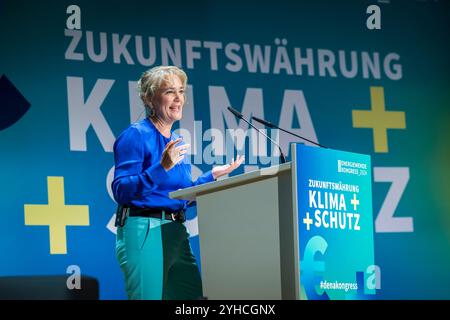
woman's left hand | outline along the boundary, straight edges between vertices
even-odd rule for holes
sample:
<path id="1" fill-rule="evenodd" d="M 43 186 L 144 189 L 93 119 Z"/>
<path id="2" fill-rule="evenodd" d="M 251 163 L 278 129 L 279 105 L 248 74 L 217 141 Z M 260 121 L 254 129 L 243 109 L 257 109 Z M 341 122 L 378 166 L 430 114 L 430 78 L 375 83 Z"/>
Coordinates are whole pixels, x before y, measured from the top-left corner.
<path id="1" fill-rule="evenodd" d="M 234 158 L 232 159 L 231 164 L 221 165 L 223 166 L 217 166 L 212 169 L 212 174 L 214 178 L 215 179 L 216 179 L 222 176 L 230 173 L 241 165 L 245 159 L 244 156 L 240 156 L 238 155 L 235 162 Z"/>

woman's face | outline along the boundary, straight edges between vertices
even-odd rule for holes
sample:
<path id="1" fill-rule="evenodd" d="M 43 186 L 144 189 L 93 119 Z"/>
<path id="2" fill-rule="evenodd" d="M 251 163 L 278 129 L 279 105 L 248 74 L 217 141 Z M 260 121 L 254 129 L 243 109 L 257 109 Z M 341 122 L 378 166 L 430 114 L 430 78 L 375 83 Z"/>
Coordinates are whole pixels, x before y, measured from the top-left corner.
<path id="1" fill-rule="evenodd" d="M 164 81 L 153 97 L 151 101 L 156 113 L 157 117 L 165 122 L 172 123 L 181 119 L 182 117 L 182 110 L 184 105 L 185 99 L 184 93 L 185 89 L 179 77 L 175 75 L 172 75 L 167 78 L 167 81 Z"/>

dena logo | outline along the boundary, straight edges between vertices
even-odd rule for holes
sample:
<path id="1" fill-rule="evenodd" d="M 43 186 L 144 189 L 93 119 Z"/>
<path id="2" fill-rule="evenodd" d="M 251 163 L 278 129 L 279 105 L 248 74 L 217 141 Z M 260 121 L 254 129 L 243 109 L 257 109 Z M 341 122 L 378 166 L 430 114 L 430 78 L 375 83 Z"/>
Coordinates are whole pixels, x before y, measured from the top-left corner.
<path id="1" fill-rule="evenodd" d="M 366 23 L 366 25 L 369 30 L 375 30 L 373 29 L 380 30 L 381 28 L 381 10 L 379 6 L 375 5 L 371 5 L 367 7 L 366 13 L 371 15 L 367 18 Z"/>
<path id="2" fill-rule="evenodd" d="M 79 6 L 75 5 L 71 5 L 67 7 L 66 12 L 67 14 L 71 14 L 67 17 L 66 24 L 67 29 L 72 30 L 80 30 L 81 28 L 81 10 Z"/>
<path id="3" fill-rule="evenodd" d="M 71 265 L 67 267 L 66 273 L 71 275 L 67 278 L 66 284 L 68 289 L 71 290 L 75 289 L 80 290 L 81 288 L 81 271 L 79 266 L 77 265 Z"/>

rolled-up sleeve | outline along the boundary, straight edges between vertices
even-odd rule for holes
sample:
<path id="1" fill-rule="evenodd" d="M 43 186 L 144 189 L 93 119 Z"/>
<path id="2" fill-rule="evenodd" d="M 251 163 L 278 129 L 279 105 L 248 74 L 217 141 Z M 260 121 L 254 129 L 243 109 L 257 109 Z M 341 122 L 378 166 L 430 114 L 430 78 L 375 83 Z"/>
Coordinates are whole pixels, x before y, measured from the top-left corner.
<path id="1" fill-rule="evenodd" d="M 144 170 L 143 168 L 144 154 L 142 137 L 140 132 L 135 127 L 131 127 L 122 133 L 116 141 L 114 145 L 114 154 L 115 166 L 114 179 L 112 183 L 112 189 L 115 200 L 120 204 L 126 204 L 133 200 L 140 199 L 144 193 L 151 192 L 157 185 L 168 177 L 167 173 L 158 161 L 150 167 Z"/>

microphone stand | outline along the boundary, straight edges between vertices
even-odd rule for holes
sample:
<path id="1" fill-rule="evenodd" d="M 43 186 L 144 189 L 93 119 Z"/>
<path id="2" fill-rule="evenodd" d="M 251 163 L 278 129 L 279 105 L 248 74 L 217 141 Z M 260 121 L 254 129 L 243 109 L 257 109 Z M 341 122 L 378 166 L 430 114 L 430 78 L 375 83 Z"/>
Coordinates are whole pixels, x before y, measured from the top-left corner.
<path id="1" fill-rule="evenodd" d="M 264 136 L 277 146 L 280 152 L 280 159 L 281 163 L 286 163 L 286 159 L 285 156 L 282 151 L 281 147 L 272 139 L 263 132 L 261 131 L 248 121 L 244 118 L 242 114 L 233 108 L 231 107 L 227 107 L 228 110 L 232 113 L 238 118 L 243 120 L 258 132 Z"/>
<path id="2" fill-rule="evenodd" d="M 251 118 L 256 121 L 268 127 L 278 129 L 289 134 L 301 139 L 309 142 L 313 144 L 323 148 L 327 148 L 327 147 L 303 137 L 294 133 L 279 127 L 272 123 L 262 119 L 252 116 Z"/>

